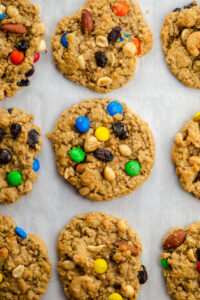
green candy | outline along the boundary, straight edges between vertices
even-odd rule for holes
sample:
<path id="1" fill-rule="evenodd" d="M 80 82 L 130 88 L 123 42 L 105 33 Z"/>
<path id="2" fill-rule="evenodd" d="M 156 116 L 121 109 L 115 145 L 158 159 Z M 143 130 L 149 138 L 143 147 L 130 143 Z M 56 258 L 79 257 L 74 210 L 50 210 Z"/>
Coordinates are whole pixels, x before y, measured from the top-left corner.
<path id="1" fill-rule="evenodd" d="M 130 176 L 134 176 L 133 177 L 138 175 L 140 172 L 140 168 L 141 170 L 140 164 L 136 161 L 130 161 L 126 164 L 125 169 L 126 173 Z"/>
<path id="2" fill-rule="evenodd" d="M 170 266 L 167 261 L 169 259 L 167 258 L 161 260 L 161 264 L 164 269 L 169 269 L 170 267 Z"/>
<path id="3" fill-rule="evenodd" d="M 8 183 L 13 186 L 17 186 L 21 184 L 22 180 L 22 174 L 20 172 L 16 171 L 12 171 L 8 174 L 7 179 Z"/>
<path id="4" fill-rule="evenodd" d="M 85 158 L 85 154 L 83 150 L 79 148 L 74 148 L 70 150 L 70 158 L 74 161 L 79 163 L 83 161 Z"/>

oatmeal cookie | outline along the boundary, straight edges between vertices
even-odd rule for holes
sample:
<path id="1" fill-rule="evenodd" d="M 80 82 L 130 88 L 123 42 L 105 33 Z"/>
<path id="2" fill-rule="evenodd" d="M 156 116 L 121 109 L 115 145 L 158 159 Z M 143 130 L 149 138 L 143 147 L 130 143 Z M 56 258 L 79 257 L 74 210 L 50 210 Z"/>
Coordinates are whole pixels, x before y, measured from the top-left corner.
<path id="1" fill-rule="evenodd" d="M 180 133 L 177 134 L 174 141 L 174 145 L 172 149 L 172 160 L 176 166 L 176 172 L 177 176 L 180 176 L 180 182 L 183 188 L 187 191 L 194 194 L 198 198 L 200 198 L 200 112 L 194 115 L 193 119 L 188 121 L 184 126 Z"/>
<path id="2" fill-rule="evenodd" d="M 0 203 L 10 204 L 16 202 L 22 195 L 27 194 L 31 191 L 32 185 L 37 179 L 36 173 L 33 169 L 34 160 L 37 156 L 42 146 L 42 140 L 40 128 L 32 123 L 34 118 L 32 115 L 27 115 L 24 111 L 14 108 L 7 111 L 0 108 Z"/>
<path id="3" fill-rule="evenodd" d="M 166 61 L 172 73 L 181 81 L 187 86 L 196 88 L 200 89 L 200 7 L 195 2 L 185 6 L 184 9 L 176 8 L 174 12 L 170 13 L 167 17 L 165 21 L 161 32 L 162 46 L 164 53 L 166 57 Z"/>
<path id="4" fill-rule="evenodd" d="M 39 9 L 37 5 L 32 3 L 28 0 L 1 0 L 0 3 L 0 102 L 5 97 L 12 97 L 21 87 L 30 85 L 29 77 L 34 74 L 34 68 L 33 64 L 36 59 L 34 55 L 38 56 L 38 51 L 43 51 L 45 48 L 45 43 L 43 39 L 45 32 L 45 27 L 39 17 Z"/>
<path id="5" fill-rule="evenodd" d="M 130 81 L 134 74 L 137 63 L 138 57 L 146 55 L 152 49 L 152 33 L 147 23 L 144 18 L 139 5 L 131 0 L 122 1 L 112 0 L 89 0 L 85 6 L 76 13 L 63 19 L 58 23 L 55 35 L 52 38 L 52 44 L 54 60 L 62 74 L 69 79 L 100 93 L 107 93 L 115 89 L 122 87 Z"/>
<path id="6" fill-rule="evenodd" d="M 106 99 L 94 99 L 84 101 L 63 112 L 60 118 L 57 122 L 54 130 L 51 136 L 53 147 L 55 151 L 56 162 L 61 176 L 74 186 L 79 192 L 83 196 L 96 201 L 109 200 L 126 195 L 137 189 L 148 177 L 154 164 L 155 145 L 153 136 L 146 122 L 136 115 L 124 104 Z"/>
<path id="7" fill-rule="evenodd" d="M 48 257 L 48 251 L 45 244 L 37 235 L 29 234 L 27 235 L 21 228 L 17 227 L 14 221 L 9 217 L 3 217 L 0 213 L 0 299 L 25 300 L 31 299 L 38 300 L 46 292 L 52 271 L 51 263 Z"/>
<path id="8" fill-rule="evenodd" d="M 133 300 L 137 299 L 140 287 L 140 284 L 144 284 L 147 280 L 148 276 L 145 267 L 141 265 L 140 257 L 142 253 L 142 244 L 136 232 L 130 227 L 124 219 L 119 219 L 113 216 L 99 212 L 94 212 L 88 214 L 80 215 L 74 218 L 61 232 L 58 239 L 57 248 L 59 257 L 58 270 L 64 289 L 65 293 L 70 300 L 84 300 L 91 299 L 96 300 L 129 299 Z"/>

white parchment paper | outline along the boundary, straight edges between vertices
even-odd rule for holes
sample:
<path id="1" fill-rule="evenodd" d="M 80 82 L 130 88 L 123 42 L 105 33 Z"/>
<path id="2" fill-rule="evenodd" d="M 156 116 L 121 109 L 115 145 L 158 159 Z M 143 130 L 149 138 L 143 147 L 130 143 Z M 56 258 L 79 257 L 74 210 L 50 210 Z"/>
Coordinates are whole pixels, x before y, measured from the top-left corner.
<path id="1" fill-rule="evenodd" d="M 154 34 L 154 44 L 152 52 L 140 60 L 135 77 L 128 85 L 107 95 L 106 97 L 126 102 L 132 110 L 148 122 L 154 134 L 156 142 L 156 164 L 149 179 L 138 190 L 126 197 L 108 202 L 96 203 L 81 197 L 59 175 L 55 164 L 54 155 L 50 142 L 44 137 L 46 133 L 53 130 L 56 121 L 62 112 L 74 104 L 83 100 L 103 96 L 71 82 L 64 78 L 54 66 L 51 52 L 50 39 L 55 30 L 57 22 L 62 18 L 75 12 L 84 4 L 84 0 L 34 0 L 41 7 L 41 17 L 47 28 L 46 40 L 49 54 L 42 54 L 40 60 L 36 65 L 36 73 L 31 79 L 31 87 L 23 88 L 15 97 L 6 99 L 0 103 L 1 108 L 17 107 L 35 115 L 35 123 L 41 127 L 44 139 L 44 145 L 39 157 L 41 168 L 38 174 L 38 180 L 34 185 L 31 194 L 22 198 L 15 204 L 8 206 L 0 205 L 1 214 L 13 217 L 17 224 L 29 233 L 36 233 L 46 242 L 53 267 L 53 275 L 47 292 L 42 298 L 46 300 L 62 300 L 66 299 L 56 271 L 57 260 L 56 243 L 59 232 L 75 215 L 92 211 L 101 211 L 115 215 L 120 218 L 125 218 L 128 222 L 138 233 L 142 240 L 144 249 L 142 263 L 148 267 L 149 280 L 141 289 L 139 300 L 169 300 L 160 265 L 161 241 L 166 232 L 174 226 L 185 226 L 200 219 L 200 202 L 180 187 L 170 155 L 174 137 L 188 119 L 200 110 L 200 98 L 198 90 L 187 88 L 174 77 L 168 69 L 161 48 L 160 31 L 166 15 L 176 7 L 184 6 L 188 2 L 183 0 L 139 0 L 140 4 Z"/>

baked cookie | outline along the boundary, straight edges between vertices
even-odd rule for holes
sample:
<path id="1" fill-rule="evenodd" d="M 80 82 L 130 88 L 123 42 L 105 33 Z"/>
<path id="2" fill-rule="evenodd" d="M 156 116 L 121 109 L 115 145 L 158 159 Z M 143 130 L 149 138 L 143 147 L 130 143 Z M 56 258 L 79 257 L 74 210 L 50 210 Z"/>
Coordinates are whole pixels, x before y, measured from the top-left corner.
<path id="1" fill-rule="evenodd" d="M 21 87 L 30 85 L 29 77 L 34 74 L 34 68 L 33 63 L 37 61 L 39 56 L 39 51 L 45 50 L 45 42 L 43 39 L 45 32 L 45 27 L 39 17 L 39 9 L 37 5 L 32 3 L 28 0 L 1 0 L 0 3 L 0 101 L 5 97 L 12 97 Z"/>
<path id="2" fill-rule="evenodd" d="M 54 60 L 62 74 L 69 79 L 100 93 L 107 93 L 113 90 L 121 87 L 128 83 L 134 75 L 138 56 L 144 56 L 152 49 L 152 33 L 147 23 L 144 18 L 139 5 L 131 0 L 122 1 L 114 0 L 89 0 L 85 6 L 76 13 L 63 19 L 58 23 L 55 35 L 52 38 L 52 44 Z"/>
<path id="3" fill-rule="evenodd" d="M 181 81 L 188 87 L 200 88 L 200 21 L 200 7 L 195 2 L 185 6 L 184 9 L 176 8 L 174 12 L 170 13 L 167 17 L 165 21 L 161 32 L 162 46 L 164 53 L 166 57 L 166 61 L 172 73 Z"/>
<path id="4" fill-rule="evenodd" d="M 104 200 L 111 200 L 117 197 L 121 197 L 126 195 L 137 189 L 148 177 L 154 164 L 155 145 L 153 136 L 146 122 L 129 110 L 126 104 L 122 104 L 116 101 L 112 101 L 107 99 L 95 99 L 84 101 L 63 112 L 60 118 L 57 122 L 54 130 L 51 136 L 53 147 L 55 151 L 56 162 L 61 176 L 74 186 L 78 190 L 81 195 L 93 200 L 99 201 Z"/>
<path id="5" fill-rule="evenodd" d="M 48 251 L 45 244 L 37 235 L 29 234 L 27 235 L 21 228 L 17 227 L 14 221 L 9 217 L 3 217 L 0 213 L 0 299 L 25 300 L 31 299 L 38 300 L 46 292 L 52 271 L 51 263 L 48 256 Z"/>
<path id="6" fill-rule="evenodd" d="M 176 172 L 177 176 L 180 176 L 180 182 L 182 186 L 185 190 L 194 194 L 198 198 L 200 198 L 200 113 L 194 115 L 193 120 L 190 120 L 185 124 L 180 133 L 177 134 L 174 141 L 174 145 L 172 149 L 172 160 L 176 166 Z"/>
<path id="7" fill-rule="evenodd" d="M 89 299 L 98 300 L 116 300 L 129 299 L 136 300 L 139 292 L 140 285 L 145 283 L 148 277 L 145 267 L 141 265 L 140 257 L 142 253 L 142 244 L 136 232 L 130 227 L 124 219 L 119 219 L 113 216 L 99 212 L 94 212 L 88 214 L 80 215 L 74 218 L 61 232 L 58 239 L 57 248 L 59 257 L 58 270 L 64 289 L 66 296 L 71 300 L 85 300 Z"/>
<path id="8" fill-rule="evenodd" d="M 42 140 L 40 128 L 32 123 L 34 118 L 32 115 L 27 115 L 24 111 L 14 108 L 7 111 L 0 108 L 0 203 L 10 204 L 16 202 L 22 195 L 27 194 L 31 191 L 32 185 L 37 179 L 36 170 L 37 161 L 36 158 L 42 146 Z"/>
<path id="9" fill-rule="evenodd" d="M 168 233 L 163 240 L 163 244 L 164 252 L 161 256 L 161 263 L 163 267 L 163 272 L 167 282 L 168 292 L 174 299 L 179 300 L 200 300 L 200 288 L 199 284 L 200 268 L 200 222 L 197 222 L 185 228 L 175 228 Z"/>

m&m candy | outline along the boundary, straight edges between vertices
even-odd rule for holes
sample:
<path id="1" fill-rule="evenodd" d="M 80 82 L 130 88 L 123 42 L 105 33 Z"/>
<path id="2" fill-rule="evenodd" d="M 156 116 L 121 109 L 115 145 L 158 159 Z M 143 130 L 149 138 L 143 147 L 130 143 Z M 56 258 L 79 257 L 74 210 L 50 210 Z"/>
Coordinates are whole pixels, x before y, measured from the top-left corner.
<path id="1" fill-rule="evenodd" d="M 33 165 L 33 169 L 36 173 L 40 168 L 40 164 L 38 159 L 34 159 Z"/>
<path id="2" fill-rule="evenodd" d="M 169 259 L 167 258 L 161 260 L 161 264 L 164 269 L 169 269 L 170 267 L 170 266 L 167 261 Z"/>
<path id="3" fill-rule="evenodd" d="M 110 137 L 110 133 L 108 129 L 105 127 L 98 127 L 95 132 L 95 135 L 98 140 L 103 142 L 107 141 Z"/>
<path id="4" fill-rule="evenodd" d="M 112 116 L 114 116 L 116 114 L 122 114 L 123 110 L 123 108 L 122 104 L 116 101 L 112 101 L 112 103 L 111 101 L 107 107 L 107 112 Z"/>
<path id="5" fill-rule="evenodd" d="M 40 56 L 40 53 L 39 52 L 35 52 L 34 55 L 34 63 L 35 63 L 39 60 Z"/>
<path id="6" fill-rule="evenodd" d="M 122 296 L 120 294 L 116 293 L 113 293 L 109 295 L 108 300 L 123 300 Z"/>
<path id="7" fill-rule="evenodd" d="M 79 131 L 83 133 L 88 131 L 90 127 L 90 122 L 88 118 L 84 116 L 80 116 L 82 117 L 78 117 L 76 120 L 76 127 Z"/>
<path id="8" fill-rule="evenodd" d="M 127 174 L 128 175 L 133 177 L 138 175 L 140 172 L 140 168 L 141 170 L 140 164 L 136 161 L 130 161 L 126 164 L 125 169 L 125 170 Z"/>
<path id="9" fill-rule="evenodd" d="M 7 176 L 7 180 L 9 184 L 13 186 L 17 186 L 21 184 L 22 180 L 22 174 L 20 172 L 16 171 L 11 171 Z"/>
<path id="10" fill-rule="evenodd" d="M 0 273 L 0 284 L 3 280 L 3 275 L 4 274 Z"/>
<path id="11" fill-rule="evenodd" d="M 83 161 L 85 158 L 85 154 L 83 150 L 79 148 L 74 148 L 70 150 L 70 156 L 71 160 L 72 160 L 79 163 Z"/>
<path id="12" fill-rule="evenodd" d="M 67 38 L 66 38 L 69 33 L 66 33 L 62 36 L 61 41 L 62 45 L 66 48 L 68 48 L 69 42 L 68 44 Z"/>
<path id="13" fill-rule="evenodd" d="M 6 7 L 4 5 L 0 5 L 0 20 L 3 20 L 5 18 L 6 14 Z"/>
<path id="14" fill-rule="evenodd" d="M 103 259 L 96 259 L 94 263 L 94 269 L 96 273 L 101 274 L 105 273 L 107 269 L 108 265 L 107 267 L 107 262 Z"/>
<path id="15" fill-rule="evenodd" d="M 27 235 L 25 231 L 19 227 L 15 227 L 15 233 L 20 237 L 23 239 L 26 239 L 27 237 Z"/>
<path id="16" fill-rule="evenodd" d="M 113 8 L 114 13 L 118 16 L 121 16 L 122 17 L 127 15 L 129 11 L 129 7 L 128 3 L 127 3 L 123 1 L 117 1 L 114 7 Z"/>
<path id="17" fill-rule="evenodd" d="M 200 112 L 199 112 L 195 114 L 193 118 L 194 121 L 200 121 Z"/>
<path id="18" fill-rule="evenodd" d="M 18 65 L 22 63 L 24 59 L 25 55 L 23 54 L 25 53 L 16 49 L 11 53 L 10 58 L 11 62 L 15 65 Z"/>
<path id="19" fill-rule="evenodd" d="M 135 44 L 137 51 L 137 55 L 140 55 L 141 54 L 141 50 L 142 50 L 141 48 L 141 44 L 139 39 L 137 38 L 133 38 L 132 37 L 131 42 Z"/>
<path id="20" fill-rule="evenodd" d="M 123 33 L 123 37 L 120 37 L 120 41 L 123 42 L 125 40 L 129 42 L 130 40 L 130 35 L 125 33 L 124 35 Z"/>

